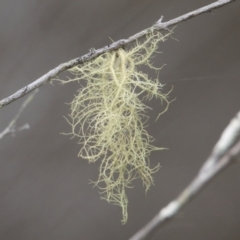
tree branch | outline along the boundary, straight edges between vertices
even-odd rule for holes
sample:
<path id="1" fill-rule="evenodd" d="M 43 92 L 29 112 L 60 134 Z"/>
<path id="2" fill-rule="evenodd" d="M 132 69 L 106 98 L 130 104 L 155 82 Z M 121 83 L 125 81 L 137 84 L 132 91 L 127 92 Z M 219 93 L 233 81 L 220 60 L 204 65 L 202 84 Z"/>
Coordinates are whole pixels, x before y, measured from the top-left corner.
<path id="1" fill-rule="evenodd" d="M 6 128 L 1 132 L 0 133 L 0 140 L 7 135 L 20 131 L 27 129 L 29 129 L 29 125 L 27 123 L 25 124 L 21 127 L 16 128 L 15 126 L 18 119 L 27 105 L 31 102 L 38 90 L 37 88 L 23 103 L 15 116 Z"/>
<path id="2" fill-rule="evenodd" d="M 176 24 L 187 20 L 197 16 L 204 13 L 209 12 L 213 10 L 221 7 L 237 0 L 220 0 L 211 4 L 176 18 L 166 22 L 162 22 L 163 17 L 159 20 L 151 27 L 144 30 L 132 36 L 127 39 L 122 39 L 102 48 L 96 50 L 92 49 L 86 54 L 82 56 L 77 58 L 61 64 L 33 82 L 19 90 L 13 94 L 8 97 L 1 100 L 0 103 L 0 108 L 7 105 L 20 98 L 31 92 L 35 89 L 39 87 L 52 79 L 62 72 L 75 66 L 91 60 L 91 59 L 95 58 L 104 53 L 111 51 L 116 50 L 130 43 L 142 38 L 147 35 L 151 31 L 158 31 L 166 29 Z"/>
<path id="3" fill-rule="evenodd" d="M 153 235 L 155 231 L 162 227 L 170 220 L 186 205 L 197 195 L 199 194 L 202 189 L 222 171 L 235 161 L 236 159 L 240 157 L 240 143 L 239 139 L 240 135 L 240 111 L 236 116 L 230 123 L 223 132 L 219 140 L 215 146 L 210 156 L 206 161 L 200 170 L 195 178 L 182 192 L 176 199 L 171 202 L 165 207 L 148 223 L 133 236 L 128 240 L 142 240 L 149 239 Z"/>

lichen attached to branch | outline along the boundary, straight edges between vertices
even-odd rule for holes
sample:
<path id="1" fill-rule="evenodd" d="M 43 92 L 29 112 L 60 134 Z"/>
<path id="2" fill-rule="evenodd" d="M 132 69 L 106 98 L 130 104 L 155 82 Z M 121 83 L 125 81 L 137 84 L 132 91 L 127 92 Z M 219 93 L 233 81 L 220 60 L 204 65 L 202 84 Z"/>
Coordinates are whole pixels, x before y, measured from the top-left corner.
<path id="1" fill-rule="evenodd" d="M 167 110 L 169 103 L 167 95 L 160 92 L 163 86 L 158 79 L 153 80 L 139 69 L 141 65 L 146 65 L 151 68 L 157 70 L 150 62 L 152 55 L 156 52 L 158 43 L 165 40 L 169 34 L 164 36 L 159 33 L 150 33 L 148 37 L 142 42 L 138 42 L 129 50 L 119 49 L 116 51 L 106 53 L 83 65 L 74 67 L 70 71 L 74 77 L 67 80 L 61 80 L 61 84 L 83 80 L 87 81 L 86 87 L 80 89 L 71 103 L 71 112 L 67 120 L 72 128 L 71 135 L 78 138 L 81 145 L 81 149 L 78 156 L 88 160 L 90 162 L 101 161 L 98 180 L 95 183 L 100 189 L 104 199 L 121 207 L 123 217 L 122 222 L 126 223 L 128 216 L 127 210 L 128 200 L 126 193 L 126 189 L 131 187 L 132 181 L 137 178 L 141 179 L 147 191 L 153 183 L 153 179 L 152 174 L 159 170 L 159 165 L 152 168 L 149 165 L 149 156 L 152 150 L 161 150 L 161 148 L 151 145 L 153 138 L 146 132 L 145 125 L 147 118 L 146 111 L 149 107 L 143 103 L 143 100 L 149 100 L 154 97 L 161 99 L 161 101 L 166 103 L 165 111 Z"/>

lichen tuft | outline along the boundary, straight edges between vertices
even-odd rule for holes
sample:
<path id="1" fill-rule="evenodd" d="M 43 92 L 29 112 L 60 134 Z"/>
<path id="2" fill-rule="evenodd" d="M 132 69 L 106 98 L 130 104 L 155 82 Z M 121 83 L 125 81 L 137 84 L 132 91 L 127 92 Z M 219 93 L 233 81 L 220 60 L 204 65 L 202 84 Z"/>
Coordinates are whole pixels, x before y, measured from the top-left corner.
<path id="1" fill-rule="evenodd" d="M 164 36 L 159 33 L 152 33 L 147 36 L 145 40 L 138 42 L 129 50 L 120 49 L 115 51 L 105 53 L 91 61 L 75 67 L 69 70 L 74 77 L 67 80 L 60 80 L 62 84 L 86 79 L 87 83 L 86 87 L 80 89 L 71 103 L 71 112 L 69 116 L 68 121 L 72 128 L 70 134 L 79 139 L 79 143 L 82 146 L 78 156 L 88 160 L 90 162 L 100 161 L 99 177 L 95 183 L 100 189 L 104 199 L 111 203 L 118 205 L 122 208 L 122 223 L 126 223 L 128 216 L 127 208 L 128 204 L 128 199 L 126 193 L 126 189 L 132 187 L 132 181 L 137 178 L 141 179 L 147 191 L 153 183 L 153 179 L 152 174 L 159 170 L 159 165 L 152 168 L 149 165 L 149 156 L 151 151 L 163 149 L 150 144 L 154 140 L 145 129 L 147 120 L 146 111 L 149 107 L 143 103 L 143 100 L 149 100 L 155 97 L 166 103 L 165 111 L 167 110 L 169 103 L 167 95 L 161 92 L 163 86 L 158 79 L 151 80 L 148 75 L 139 70 L 141 65 L 146 65 L 152 69 L 159 70 L 152 65 L 150 60 L 157 49 L 158 42 L 165 40 L 169 34 Z"/>

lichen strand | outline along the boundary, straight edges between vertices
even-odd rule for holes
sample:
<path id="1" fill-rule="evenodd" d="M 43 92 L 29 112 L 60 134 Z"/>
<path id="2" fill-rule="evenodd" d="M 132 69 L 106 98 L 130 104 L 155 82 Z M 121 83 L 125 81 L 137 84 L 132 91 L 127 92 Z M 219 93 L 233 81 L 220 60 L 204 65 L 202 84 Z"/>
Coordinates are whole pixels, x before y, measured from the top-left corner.
<path id="1" fill-rule="evenodd" d="M 83 65 L 75 67 L 69 70 L 75 77 L 61 82 L 64 83 L 78 81 L 83 79 L 87 80 L 87 86 L 79 90 L 71 104 L 71 110 L 69 122 L 72 127 L 71 135 L 79 138 L 79 142 L 82 146 L 78 156 L 86 159 L 90 162 L 94 162 L 99 159 L 101 160 L 98 179 L 95 183 L 100 189 L 104 199 L 121 207 L 123 216 L 122 223 L 126 223 L 128 216 L 127 210 L 128 200 L 126 193 L 126 189 L 132 187 L 131 182 L 137 178 L 141 178 L 147 191 L 153 183 L 153 179 L 152 174 L 159 170 L 159 164 L 152 169 L 149 165 L 149 156 L 151 151 L 163 149 L 162 148 L 151 146 L 152 138 L 145 129 L 145 125 L 147 118 L 145 114 L 147 107 L 141 100 L 149 100 L 153 97 L 160 98 L 167 106 L 164 111 L 167 109 L 169 102 L 166 94 L 161 93 L 162 85 L 157 79 L 151 80 L 148 75 L 140 71 L 139 67 L 144 64 L 156 70 L 158 70 L 151 65 L 150 60 L 157 47 L 158 41 L 163 41 L 168 37 L 157 33 L 149 35 L 143 42 L 137 42 L 134 47 L 127 51 L 122 49 L 112 52 L 106 53 Z"/>

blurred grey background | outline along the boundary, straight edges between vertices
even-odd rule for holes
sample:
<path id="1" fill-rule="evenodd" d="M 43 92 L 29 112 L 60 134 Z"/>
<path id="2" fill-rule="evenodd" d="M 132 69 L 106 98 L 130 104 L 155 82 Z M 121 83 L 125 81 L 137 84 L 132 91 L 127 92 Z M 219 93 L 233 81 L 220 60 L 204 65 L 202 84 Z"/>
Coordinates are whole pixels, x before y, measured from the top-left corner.
<path id="1" fill-rule="evenodd" d="M 30 130 L 17 133 L 15 137 L 9 135 L 0 142 L 0 239 L 7 240 L 102 240 L 111 239 L 118 240 L 127 239 L 148 221 L 190 182 L 210 152 L 225 126 L 240 108 L 240 1 L 236 2 L 222 8 L 179 24 L 173 35 L 178 41 L 171 39 L 158 46 L 161 53 L 155 59 L 155 66 L 166 64 L 159 77 L 166 85 L 164 89 L 166 92 L 174 86 L 171 97 L 176 99 L 165 114 L 155 123 L 155 118 L 162 109 L 160 102 L 153 99 L 149 104 L 154 110 L 150 112 L 148 132 L 155 137 L 155 145 L 170 148 L 166 151 L 156 152 L 151 155 L 152 164 L 160 163 L 162 167 L 155 175 L 155 184 L 146 195 L 140 181 L 135 181 L 135 187 L 128 192 L 129 202 L 129 222 L 122 227 L 120 208 L 109 204 L 101 199 L 97 188 L 93 188 L 88 181 L 97 179 L 98 164 L 89 164 L 84 160 L 77 157 L 80 145 L 59 133 L 69 131 L 69 127 L 62 116 L 67 115 L 69 111 L 66 102 L 70 102 L 79 86 L 75 84 L 62 86 L 45 84 L 18 120 L 18 127 L 27 122 L 31 126 Z M 166 21 L 213 2 L 209 0 L 88 0 L 50 0 L 46 1 L 28 0 L 0 0 L 0 99 L 6 97 L 42 75 L 59 64 L 87 53 L 90 48 L 98 48 L 110 43 L 109 37 L 116 40 L 127 37 L 151 25 L 163 15 Z M 240 238 L 240 167 L 238 163 L 222 174 L 189 205 L 168 225 L 156 234 L 153 239 L 234 240 Z M 0 131 L 5 129 L 25 99 L 21 99 L 0 110 Z"/>

